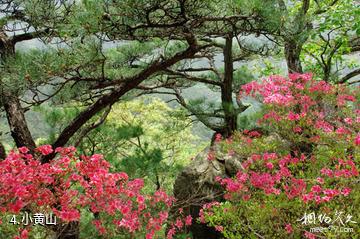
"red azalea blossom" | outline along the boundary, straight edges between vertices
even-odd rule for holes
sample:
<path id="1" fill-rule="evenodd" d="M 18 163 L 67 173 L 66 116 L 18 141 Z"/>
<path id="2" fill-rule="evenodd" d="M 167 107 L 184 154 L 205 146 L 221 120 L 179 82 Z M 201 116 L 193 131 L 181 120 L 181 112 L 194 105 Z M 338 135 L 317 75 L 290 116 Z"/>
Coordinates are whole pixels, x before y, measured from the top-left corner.
<path id="1" fill-rule="evenodd" d="M 188 226 L 192 224 L 192 217 L 193 216 L 189 215 L 185 218 L 185 225 Z"/>
<path id="2" fill-rule="evenodd" d="M 0 161 L 0 208 L 3 214 L 7 212 L 17 214 L 25 207 L 34 208 L 41 211 L 53 213 L 64 222 L 79 221 L 81 217 L 80 208 L 88 208 L 94 213 L 106 213 L 111 216 L 119 215 L 113 221 L 115 225 L 132 233 L 146 228 L 152 233 L 148 233 L 147 238 L 152 238 L 155 232 L 161 230 L 168 217 L 167 212 L 162 211 L 149 214 L 147 210 L 161 207 L 168 208 L 172 206 L 174 199 L 162 191 L 157 191 L 152 195 L 144 195 L 141 191 L 145 185 L 142 179 L 129 180 L 128 174 L 122 172 L 114 173 L 109 172 L 110 165 L 102 156 L 96 154 L 90 157 L 82 156 L 80 161 L 75 155 L 75 147 L 63 148 L 57 148 L 56 152 L 60 155 L 49 163 L 41 164 L 39 160 L 31 156 L 26 148 L 22 147 L 17 154 L 13 150 L 4 160 Z M 93 223 L 100 234 L 107 233 L 107 225 L 103 224 L 101 220 L 94 220 Z M 47 155 L 54 152 L 50 145 L 44 145 L 35 149 L 42 154 Z M 185 223 L 189 224 L 191 220 L 188 217 L 186 221 L 177 221 L 177 227 L 182 227 Z M 28 232 L 25 228 L 17 238 L 28 238 Z"/>
<path id="3" fill-rule="evenodd" d="M 288 234 L 291 234 L 293 231 L 292 225 L 290 224 L 286 224 L 285 229 Z"/>
<path id="4" fill-rule="evenodd" d="M 238 226 L 235 221 L 232 229 L 232 222 L 228 220 L 221 221 L 222 216 L 226 218 L 236 218 L 233 216 L 243 216 L 244 210 L 247 206 L 263 208 L 285 205 L 284 212 L 288 209 L 286 205 L 309 204 L 303 207 L 311 208 L 326 207 L 330 202 L 346 204 L 346 197 L 350 197 L 353 201 L 354 182 L 359 175 L 359 163 L 360 127 L 360 114 L 358 98 L 360 88 L 349 88 L 312 78 L 311 74 L 290 74 L 289 79 L 279 76 L 272 76 L 263 80 L 243 85 L 239 97 L 250 96 L 255 98 L 262 103 L 263 116 L 257 123 L 257 127 L 266 129 L 270 135 L 259 135 L 250 139 L 250 130 L 245 130 L 234 136 L 231 143 L 224 146 L 227 151 L 234 151 L 233 155 L 241 155 L 240 169 L 233 178 L 223 178 L 217 177 L 216 181 L 225 188 L 225 198 L 227 202 L 221 205 L 205 206 L 200 211 L 200 221 L 215 226 L 226 226 L 232 232 Z M 276 215 L 282 210 L 277 210 L 272 218 L 275 228 L 287 215 Z M 296 229 L 290 224 L 285 224 L 285 234 L 297 234 L 302 232 Z M 316 235 L 306 231 L 303 236 L 309 239 L 315 239 Z M 217 224 L 218 220 L 225 224 Z M 285 197 L 289 202 L 284 201 Z"/>
<path id="5" fill-rule="evenodd" d="M 50 145 L 43 145 L 41 146 L 37 148 L 36 147 L 36 151 L 40 152 L 41 154 L 45 156 L 52 153 L 53 151 L 52 146 Z"/>
<path id="6" fill-rule="evenodd" d="M 355 144 L 355 145 L 359 146 L 360 144 L 360 134 L 358 134 L 355 138 L 355 142 L 354 140 Z"/>
<path id="7" fill-rule="evenodd" d="M 223 231 L 223 227 L 218 225 L 216 227 L 215 225 L 215 230 L 221 232 Z"/>
<path id="8" fill-rule="evenodd" d="M 316 239 L 316 235 L 314 235 L 314 234 L 307 231 L 304 233 L 304 236 L 308 239 Z"/>

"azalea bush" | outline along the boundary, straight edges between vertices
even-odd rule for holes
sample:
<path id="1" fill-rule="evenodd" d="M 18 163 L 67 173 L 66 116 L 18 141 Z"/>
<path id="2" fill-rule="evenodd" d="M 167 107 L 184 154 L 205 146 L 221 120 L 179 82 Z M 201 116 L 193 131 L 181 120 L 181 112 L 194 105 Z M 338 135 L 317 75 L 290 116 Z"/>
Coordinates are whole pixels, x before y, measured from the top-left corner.
<path id="1" fill-rule="evenodd" d="M 49 163 L 41 164 L 39 158 L 54 152 L 50 145 L 44 145 L 37 148 L 35 156 L 29 153 L 28 149 L 24 147 L 20 148 L 16 151 L 11 151 L 4 161 L 0 161 L 0 211 L 1 227 L 9 227 L 9 216 L 21 214 L 25 212 L 36 213 L 52 213 L 58 218 L 57 223 L 61 225 L 73 222 L 79 222 L 85 212 L 93 214 L 91 222 L 98 235 L 106 235 L 106 238 L 164 238 L 165 225 L 171 228 L 168 239 L 182 226 L 191 224 L 191 218 L 185 217 L 177 218 L 173 224 L 166 224 L 168 217 L 168 210 L 173 202 L 173 198 L 168 196 L 165 192 L 159 190 L 150 195 L 142 193 L 144 183 L 142 179 L 136 179 L 130 180 L 127 174 L 123 172 L 110 172 L 111 166 L 101 155 L 97 154 L 90 156 L 76 156 L 74 147 L 60 148 L 54 149 L 58 156 Z M 29 225 L 13 225 L 17 230 L 12 230 L 14 238 L 27 238 L 37 231 L 31 222 Z"/>
<path id="2" fill-rule="evenodd" d="M 288 77 L 272 76 L 259 82 L 253 82 L 243 85 L 239 97 L 251 96 L 263 103 L 263 114 L 256 124 L 262 130 L 237 132 L 232 138 L 219 143 L 222 151 L 241 159 L 241 166 L 235 177 L 215 179 L 226 189 L 225 202 L 206 204 L 200 214 L 200 221 L 213 226 L 227 238 L 325 238 L 356 238 L 359 234 L 360 215 L 358 208 L 360 204 L 359 181 L 360 141 L 360 132 L 359 87 L 355 86 L 351 88 L 341 85 L 335 85 L 312 78 L 312 74 L 292 74 Z"/>

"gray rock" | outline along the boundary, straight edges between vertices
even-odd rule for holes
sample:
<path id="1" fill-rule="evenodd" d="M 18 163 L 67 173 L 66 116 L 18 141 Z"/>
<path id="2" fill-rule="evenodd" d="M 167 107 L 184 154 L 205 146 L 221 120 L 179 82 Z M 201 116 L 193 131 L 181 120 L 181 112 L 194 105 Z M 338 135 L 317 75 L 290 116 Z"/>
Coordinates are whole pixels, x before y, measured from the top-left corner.
<path id="1" fill-rule="evenodd" d="M 193 223 L 187 230 L 191 232 L 194 239 L 214 239 L 223 238 L 221 234 L 214 229 L 202 224 L 196 222 L 196 219 L 203 204 L 213 201 L 222 201 L 224 190 L 222 186 L 214 180 L 217 176 L 224 177 L 234 176 L 239 169 L 241 169 L 240 159 L 238 158 L 220 153 L 216 146 L 211 147 L 205 149 L 195 157 L 191 163 L 178 176 L 174 185 L 174 195 L 177 201 L 176 205 L 172 208 L 171 212 L 172 216 L 176 217 L 179 208 L 183 208 L 185 215 L 190 214 L 194 218 Z M 213 160 L 208 160 L 208 155 L 210 151 L 215 151 L 216 158 Z"/>

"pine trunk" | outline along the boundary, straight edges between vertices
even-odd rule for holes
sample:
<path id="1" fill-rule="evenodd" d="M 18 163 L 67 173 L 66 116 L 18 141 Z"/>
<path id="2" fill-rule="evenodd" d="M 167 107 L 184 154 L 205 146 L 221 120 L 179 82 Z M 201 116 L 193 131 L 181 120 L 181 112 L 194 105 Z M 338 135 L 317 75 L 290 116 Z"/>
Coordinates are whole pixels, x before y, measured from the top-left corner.
<path id="1" fill-rule="evenodd" d="M 11 135 L 15 142 L 17 147 L 26 146 L 30 151 L 30 153 L 34 153 L 36 146 L 35 142 L 31 134 L 26 121 L 25 114 L 20 102 L 20 97 L 17 90 L 6 87 L 4 83 L 0 80 L 0 96 L 1 104 L 4 108 L 9 126 L 10 127 Z M 15 43 L 11 41 L 5 33 L 0 31 L 0 58 L 2 62 L 6 62 L 10 58 L 14 56 L 15 52 Z M 78 221 L 73 223 L 70 223 L 65 226 L 57 226 L 55 231 L 57 239 L 79 239 L 79 225 Z M 0 147 L 0 158 L 3 150 Z"/>
<path id="2" fill-rule="evenodd" d="M 285 43 L 285 56 L 289 73 L 303 73 L 300 57 L 302 46 L 302 45 L 293 40 L 294 41 L 289 41 Z"/>
<path id="3" fill-rule="evenodd" d="M 230 34 L 226 39 L 225 47 L 223 52 L 224 56 L 224 76 L 223 83 L 221 89 L 221 93 L 222 107 L 224 112 L 225 120 L 225 127 L 223 135 L 225 138 L 230 137 L 237 127 L 237 115 L 235 111 L 233 100 L 233 71 L 234 71 L 233 67 L 232 46 L 232 37 Z"/>

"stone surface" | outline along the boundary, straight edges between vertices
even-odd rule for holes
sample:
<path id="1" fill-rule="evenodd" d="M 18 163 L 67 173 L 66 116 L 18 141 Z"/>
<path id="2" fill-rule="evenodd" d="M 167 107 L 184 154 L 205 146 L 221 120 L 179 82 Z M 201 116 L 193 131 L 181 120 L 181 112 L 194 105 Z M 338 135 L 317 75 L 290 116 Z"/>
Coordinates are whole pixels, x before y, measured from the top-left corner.
<path id="1" fill-rule="evenodd" d="M 178 176 L 174 185 L 174 195 L 177 200 L 177 204 L 172 210 L 172 215 L 174 216 L 179 208 L 183 208 L 185 214 L 191 214 L 194 219 L 198 217 L 199 211 L 204 203 L 216 200 L 217 201 L 221 201 L 224 190 L 215 180 L 216 176 L 225 177 L 233 176 L 241 168 L 239 159 L 226 155 L 220 154 L 215 147 L 211 148 L 208 147 L 196 156 L 193 160 Z M 213 228 L 210 228 L 203 224 L 196 223 L 196 219 L 193 220 L 193 225 L 187 229 L 192 233 L 194 239 L 214 239 L 223 238 L 220 233 Z M 208 155 L 210 150 L 215 151 L 216 158 L 213 160 L 208 160 Z"/>

